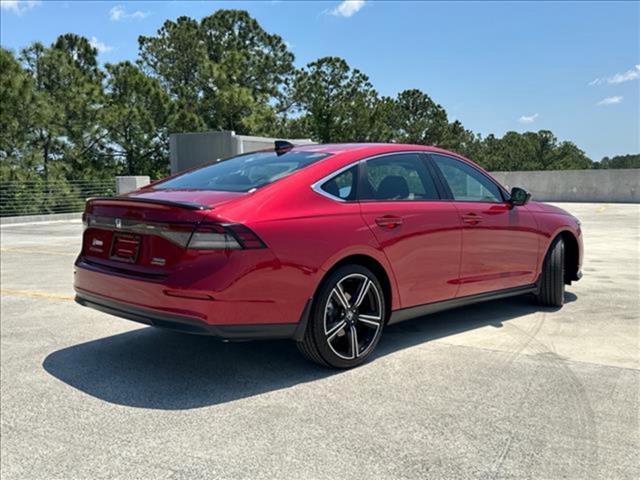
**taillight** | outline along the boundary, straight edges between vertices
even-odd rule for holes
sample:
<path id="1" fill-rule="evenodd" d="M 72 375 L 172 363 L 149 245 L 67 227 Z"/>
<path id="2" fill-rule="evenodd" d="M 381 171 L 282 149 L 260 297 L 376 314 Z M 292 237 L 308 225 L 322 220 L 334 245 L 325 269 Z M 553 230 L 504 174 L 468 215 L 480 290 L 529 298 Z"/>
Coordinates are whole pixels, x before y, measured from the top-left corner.
<path id="1" fill-rule="evenodd" d="M 111 217 L 90 215 L 85 213 L 83 217 L 84 228 L 95 228 L 121 232 L 135 233 L 142 235 L 154 235 L 163 237 L 175 244 L 184 248 L 188 245 L 193 229 L 193 224 L 169 223 L 152 222 L 127 218 Z"/>
<path id="2" fill-rule="evenodd" d="M 240 224 L 202 224 L 194 231 L 188 246 L 189 249 L 207 250 L 226 250 L 249 249 L 256 249 L 265 248 L 265 244 L 261 240 L 255 233 L 245 226 Z"/>
<path id="3" fill-rule="evenodd" d="M 95 228 L 120 232 L 125 232 L 143 235 L 153 235 L 162 237 L 179 246 L 185 248 L 203 250 L 229 250 L 266 248 L 266 246 L 256 234 L 244 225 L 240 224 L 202 223 L 194 230 L 194 224 L 155 222 L 125 218 L 110 217 L 90 215 L 85 213 L 82 218 L 84 228 Z"/>
<path id="4" fill-rule="evenodd" d="M 193 227 L 191 226 L 175 224 L 166 224 L 157 229 L 157 234 L 182 247 L 186 247 L 187 246 L 193 231 Z M 150 234 L 154 232 L 146 231 Z"/>
<path id="5" fill-rule="evenodd" d="M 232 232 L 237 240 L 242 246 L 245 249 L 257 249 L 266 248 L 266 246 L 258 236 L 251 230 L 247 227 L 241 224 L 231 224 L 226 227 Z"/>

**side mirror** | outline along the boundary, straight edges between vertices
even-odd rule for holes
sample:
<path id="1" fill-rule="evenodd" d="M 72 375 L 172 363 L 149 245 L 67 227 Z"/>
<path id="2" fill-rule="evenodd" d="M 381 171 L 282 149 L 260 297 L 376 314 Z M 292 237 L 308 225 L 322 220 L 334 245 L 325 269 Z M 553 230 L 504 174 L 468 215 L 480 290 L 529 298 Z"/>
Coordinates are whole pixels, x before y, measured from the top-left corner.
<path id="1" fill-rule="evenodd" d="M 531 198 L 531 194 L 523 188 L 516 187 L 512 187 L 510 195 L 509 203 L 514 206 L 519 206 L 524 205 L 529 202 Z"/>

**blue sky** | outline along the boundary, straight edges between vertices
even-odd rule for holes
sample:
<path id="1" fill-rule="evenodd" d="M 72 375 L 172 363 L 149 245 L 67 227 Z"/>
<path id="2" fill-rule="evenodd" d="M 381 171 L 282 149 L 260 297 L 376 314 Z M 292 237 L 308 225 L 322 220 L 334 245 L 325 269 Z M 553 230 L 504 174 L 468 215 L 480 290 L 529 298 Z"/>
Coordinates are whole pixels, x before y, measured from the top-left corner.
<path id="1" fill-rule="evenodd" d="M 550 129 L 562 140 L 572 140 L 592 158 L 640 152 L 640 2 L 450 2 L 356 1 L 351 3 L 310 1 L 206 2 L 183 1 L 145 2 L 109 1 L 29 1 L 21 2 L 1 0 L 1 44 L 15 51 L 37 40 L 50 44 L 58 34 L 73 32 L 89 37 L 99 48 L 102 63 L 137 58 L 137 35 L 152 35 L 165 20 L 185 15 L 199 19 L 220 8 L 246 8 L 266 30 L 281 35 L 295 54 L 298 67 L 322 56 L 337 55 L 367 74 L 380 93 L 389 96 L 408 88 L 420 88 L 445 107 L 451 118 L 459 119 L 466 127 L 482 134 Z"/>

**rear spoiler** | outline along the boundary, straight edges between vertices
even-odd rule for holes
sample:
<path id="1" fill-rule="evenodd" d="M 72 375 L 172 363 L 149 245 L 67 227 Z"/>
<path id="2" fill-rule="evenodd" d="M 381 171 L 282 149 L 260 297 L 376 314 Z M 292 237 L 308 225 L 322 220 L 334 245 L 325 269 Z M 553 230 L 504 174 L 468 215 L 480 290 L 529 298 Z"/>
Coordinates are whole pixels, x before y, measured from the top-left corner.
<path id="1" fill-rule="evenodd" d="M 190 210 L 210 210 L 212 207 L 194 202 L 182 201 L 176 201 L 133 197 L 119 196 L 113 197 L 93 197 L 88 199 L 87 202 L 98 201 L 121 202 L 146 203 L 184 208 Z"/>

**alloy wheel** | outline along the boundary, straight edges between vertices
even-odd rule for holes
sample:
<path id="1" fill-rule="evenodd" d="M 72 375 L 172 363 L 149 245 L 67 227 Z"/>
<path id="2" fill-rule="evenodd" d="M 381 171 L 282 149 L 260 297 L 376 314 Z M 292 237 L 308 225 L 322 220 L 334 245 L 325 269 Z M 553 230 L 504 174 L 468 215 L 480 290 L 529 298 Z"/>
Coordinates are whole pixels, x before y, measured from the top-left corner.
<path id="1" fill-rule="evenodd" d="M 339 357 L 346 360 L 353 360 L 367 354 L 380 333 L 383 323 L 383 311 L 381 294 L 376 285 L 370 278 L 363 274 L 353 273 L 344 277 L 337 282 L 331 291 L 326 303 L 324 311 L 324 333 L 329 348 Z"/>

